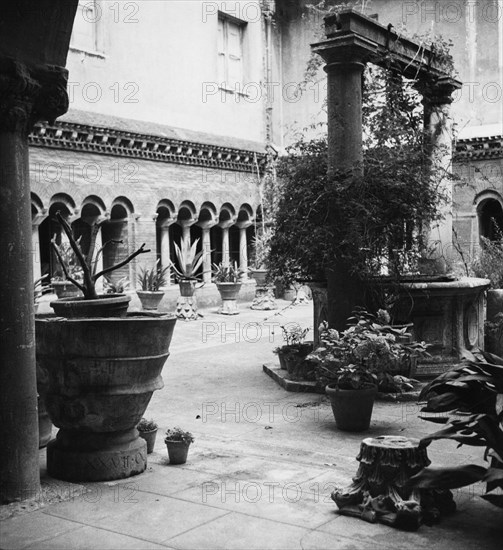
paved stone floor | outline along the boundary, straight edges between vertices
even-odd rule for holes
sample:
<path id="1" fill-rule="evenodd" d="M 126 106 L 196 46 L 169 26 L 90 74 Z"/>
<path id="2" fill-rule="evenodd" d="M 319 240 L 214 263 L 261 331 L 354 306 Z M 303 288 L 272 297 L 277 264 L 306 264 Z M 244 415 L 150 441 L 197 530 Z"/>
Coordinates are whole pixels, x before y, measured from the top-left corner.
<path id="1" fill-rule="evenodd" d="M 327 399 L 323 395 L 287 393 L 262 372 L 262 365 L 275 360 L 271 350 L 282 343 L 279 325 L 294 320 L 305 326 L 312 324 L 310 305 L 287 309 L 278 314 L 250 310 L 243 303 L 239 317 L 218 316 L 215 309 L 204 311 L 204 318 L 196 322 L 179 322 L 175 328 L 170 357 L 163 370 L 165 388 L 155 393 L 145 416 L 156 419 L 161 429 L 146 473 L 125 481 L 76 485 L 51 480 L 45 473 L 45 450 L 40 455 L 43 490 L 30 504 L 1 506 L 0 549 L 34 548 L 41 549 L 72 548 L 275 549 L 364 549 L 369 548 L 494 549 L 503 547 L 503 525 L 501 512 L 478 497 L 484 487 L 476 486 L 455 492 L 459 511 L 434 527 L 423 526 L 416 532 L 405 532 L 339 515 L 329 496 L 335 485 L 346 486 L 357 469 L 355 458 L 363 436 L 399 434 L 419 438 L 436 427 L 419 419 L 416 403 L 376 402 L 370 431 L 360 435 L 337 431 Z M 161 431 L 174 425 L 192 431 L 196 439 L 190 450 L 187 464 L 170 467 Z M 429 448 L 429 455 L 435 465 L 480 462 L 480 449 L 463 448 L 461 453 L 447 442 L 434 442 Z M 281 309 L 289 304 L 279 301 Z"/>

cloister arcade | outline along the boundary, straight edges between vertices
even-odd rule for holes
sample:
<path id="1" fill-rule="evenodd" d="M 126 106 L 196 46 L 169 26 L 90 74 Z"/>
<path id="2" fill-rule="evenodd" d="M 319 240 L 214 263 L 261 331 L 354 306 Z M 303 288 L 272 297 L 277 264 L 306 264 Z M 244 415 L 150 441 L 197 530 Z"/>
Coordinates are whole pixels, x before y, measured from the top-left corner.
<path id="1" fill-rule="evenodd" d="M 217 207 L 213 202 L 203 202 L 198 209 L 191 200 L 184 200 L 177 206 L 169 199 L 160 200 L 155 211 L 141 217 L 135 212 L 134 204 L 124 196 L 117 197 L 107 205 L 99 196 L 89 195 L 79 205 L 66 193 L 54 194 L 46 204 L 33 192 L 31 197 L 34 279 L 48 273 L 51 279 L 62 275 L 58 262 L 51 245 L 52 238 L 58 245 L 66 240 L 62 227 L 55 217 L 58 211 L 71 225 L 75 235 L 80 239 L 80 245 L 85 255 L 89 249 L 92 225 L 97 223 L 101 226 L 96 241 L 96 250 L 100 249 L 102 245 L 112 240 L 122 242 L 104 248 L 102 254 L 97 260 L 97 270 L 108 267 L 129 255 L 144 242 L 151 252 L 139 257 L 128 265 L 113 272 L 113 281 L 126 276 L 131 283 L 131 288 L 135 287 L 137 266 L 151 264 L 158 260 L 162 267 L 173 266 L 180 268 L 174 244 L 180 245 L 183 237 L 193 243 L 197 241 L 197 251 L 203 250 L 203 262 L 197 275 L 206 283 L 211 283 L 212 264 L 221 263 L 225 265 L 236 263 L 243 272 L 243 280 L 247 279 L 252 240 L 255 233 L 255 222 L 260 213 L 260 208 L 255 212 L 251 205 L 246 203 L 236 206 L 227 202 Z M 174 270 L 169 268 L 169 285 L 176 284 Z M 150 221 L 147 225 L 144 221 L 145 217 Z"/>

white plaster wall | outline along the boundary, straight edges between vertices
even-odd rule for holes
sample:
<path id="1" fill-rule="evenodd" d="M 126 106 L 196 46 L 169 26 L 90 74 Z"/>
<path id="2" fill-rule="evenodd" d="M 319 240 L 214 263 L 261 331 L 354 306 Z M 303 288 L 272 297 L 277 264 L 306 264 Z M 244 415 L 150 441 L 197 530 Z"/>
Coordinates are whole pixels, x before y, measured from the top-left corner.
<path id="1" fill-rule="evenodd" d="M 99 32 L 104 55 L 93 55 L 71 49 L 68 56 L 70 108 L 159 123 L 199 131 L 259 141 L 263 140 L 264 110 L 264 97 L 259 88 L 263 78 L 263 33 L 258 0 L 240 0 L 229 2 L 193 0 L 150 0 L 113 2 L 104 0 L 100 2 Z M 217 91 L 217 40 L 218 8 L 247 22 L 244 43 L 244 83 L 248 96 Z"/>

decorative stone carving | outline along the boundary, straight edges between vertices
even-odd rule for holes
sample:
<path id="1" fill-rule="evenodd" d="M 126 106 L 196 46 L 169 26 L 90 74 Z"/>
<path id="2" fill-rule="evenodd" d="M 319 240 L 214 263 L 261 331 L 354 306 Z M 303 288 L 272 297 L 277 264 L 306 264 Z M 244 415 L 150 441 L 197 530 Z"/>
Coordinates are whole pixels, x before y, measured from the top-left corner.
<path id="1" fill-rule="evenodd" d="M 408 487 L 408 479 L 430 464 L 425 447 L 420 445 L 419 440 L 397 436 L 382 436 L 375 438 L 367 438 L 362 441 L 358 459 L 360 465 L 351 485 L 344 489 L 336 489 L 331 496 L 338 507 L 341 514 L 356 517 L 372 523 L 379 522 L 395 527 L 410 530 L 417 530 L 421 523 L 432 524 L 440 520 L 441 515 L 454 512 L 456 508 L 451 492 L 447 490 L 426 490 L 412 489 Z"/>
<path id="2" fill-rule="evenodd" d="M 277 309 L 274 294 L 274 286 L 257 286 L 255 292 L 255 296 L 250 308 L 254 310 L 273 310 Z"/>
<path id="3" fill-rule="evenodd" d="M 66 89 L 68 74 L 66 69 L 54 65 L 34 66 L 30 67 L 16 60 L 6 57 L 0 57 L 0 125 L 6 130 L 13 132 L 19 131 L 27 134 L 38 120 L 46 120 L 53 122 L 57 116 L 64 114 L 68 108 L 68 97 Z"/>

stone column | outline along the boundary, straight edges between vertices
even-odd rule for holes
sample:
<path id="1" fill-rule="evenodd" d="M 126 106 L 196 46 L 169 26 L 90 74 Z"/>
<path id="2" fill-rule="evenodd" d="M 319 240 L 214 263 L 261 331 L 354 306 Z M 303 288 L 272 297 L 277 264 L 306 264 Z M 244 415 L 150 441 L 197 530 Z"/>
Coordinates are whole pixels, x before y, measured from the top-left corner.
<path id="1" fill-rule="evenodd" d="M 252 223 L 251 219 L 244 221 L 239 221 L 235 224 L 239 227 L 240 232 L 239 239 L 239 267 L 242 272 L 241 281 L 244 282 L 248 281 L 248 247 L 246 230 Z"/>
<path id="2" fill-rule="evenodd" d="M 42 276 L 41 269 L 40 247 L 39 228 L 41 223 L 43 222 L 47 215 L 46 213 L 42 214 L 38 214 L 32 217 L 32 243 L 33 273 L 34 282 Z"/>
<path id="3" fill-rule="evenodd" d="M 0 502 L 7 502 L 35 496 L 39 488 L 39 470 L 37 396 L 36 382 L 32 255 L 33 251 L 28 149 L 28 134 L 35 122 L 40 119 L 53 120 L 68 109 L 66 87 L 68 74 L 65 69 L 51 65 L 27 65 L 18 59 L 1 56 L 0 61 L 0 257 L 2 261 L 0 272 L 0 442 Z M 9 24 L 28 19 L 27 7 L 26 3 L 16 7 L 20 13 L 7 9 L 6 35 L 13 32 Z M 48 23 L 40 20 L 40 32 L 43 36 Z M 52 22 L 55 32 L 60 31 L 57 18 Z M 1 51 L 5 51 L 3 35 L 0 39 Z M 23 40 L 30 43 L 31 38 L 24 33 Z M 37 14 L 29 13 L 34 22 Z M 30 5 L 32 12 L 39 9 Z M 16 32 L 23 34 L 19 27 Z"/>
<path id="4" fill-rule="evenodd" d="M 325 68 L 327 75 L 328 139 L 328 160 L 329 174 L 333 174 L 337 171 L 351 170 L 355 177 L 361 176 L 363 170 L 362 165 L 363 161 L 362 142 L 362 77 L 365 64 L 355 58 L 350 57 L 346 60 L 329 61 Z"/>
<path id="5" fill-rule="evenodd" d="M 435 83 L 420 81 L 416 87 L 423 96 L 425 145 L 429 153 L 429 167 L 431 171 L 431 177 L 438 179 L 435 183 L 439 188 L 445 199 L 441 209 L 442 219 L 434 223 L 427 231 L 428 254 L 424 257 L 430 265 L 428 269 L 438 273 L 445 273 L 447 269 L 447 264 L 452 257 L 452 182 L 449 177 L 452 167 L 452 118 L 450 112 L 450 105 L 453 99 L 451 94 L 460 87 L 458 82 L 446 77 L 438 79 Z"/>
<path id="6" fill-rule="evenodd" d="M 333 176 L 338 172 L 349 172 L 352 178 L 360 178 L 363 172 L 362 129 L 362 76 L 365 65 L 362 61 L 359 48 L 354 46 L 350 49 L 340 48 L 338 44 L 329 40 L 316 46 L 315 51 L 321 55 L 326 62 L 325 70 L 328 78 L 327 106 L 328 112 L 328 174 Z M 361 304 L 363 295 L 362 282 L 352 272 L 350 267 L 340 261 L 327 272 L 328 285 L 327 289 L 328 311 L 328 321 L 330 326 L 339 330 L 344 330 L 355 305 Z"/>
<path id="7" fill-rule="evenodd" d="M 229 266 L 230 261 L 229 246 L 229 227 L 227 226 L 222 228 L 222 265 L 225 266 Z"/>
<path id="8" fill-rule="evenodd" d="M 162 268 L 170 266 L 171 262 L 170 257 L 170 236 L 169 225 L 163 224 L 160 228 L 160 252 L 161 264 Z M 168 268 L 168 284 L 171 285 L 172 281 L 171 267 Z"/>
<path id="9" fill-rule="evenodd" d="M 202 230 L 202 238 L 203 260 L 203 283 L 211 283 L 212 274 L 211 257 L 211 246 L 210 231 L 210 227 L 203 227 Z"/>

